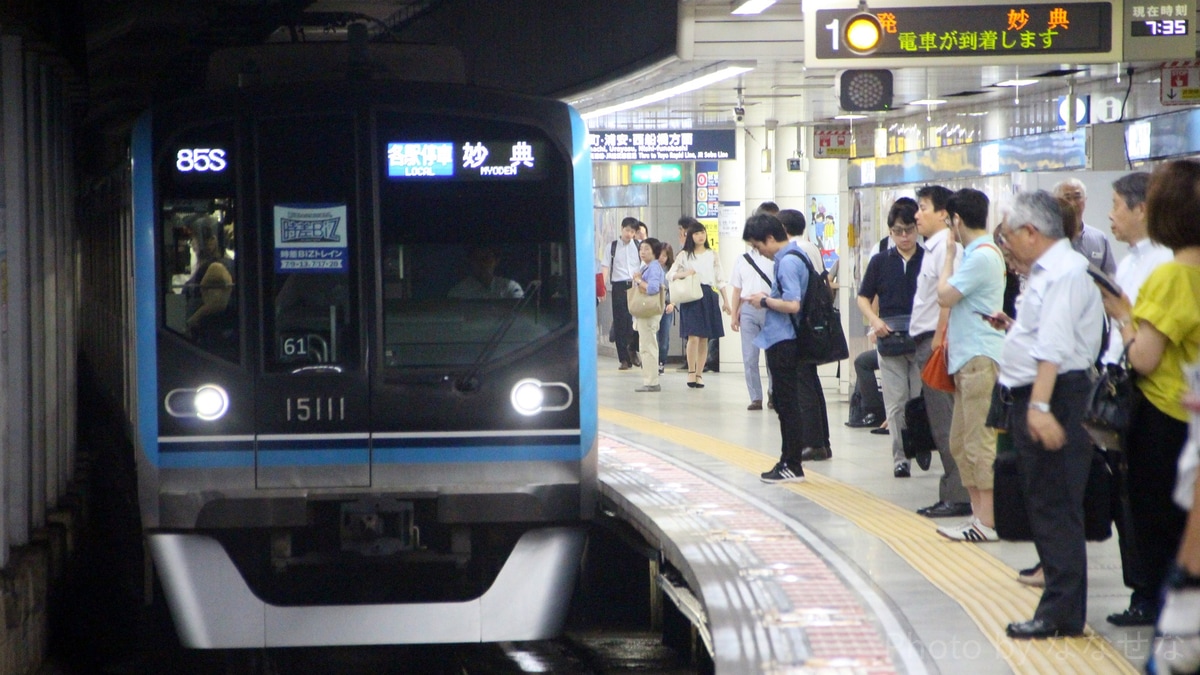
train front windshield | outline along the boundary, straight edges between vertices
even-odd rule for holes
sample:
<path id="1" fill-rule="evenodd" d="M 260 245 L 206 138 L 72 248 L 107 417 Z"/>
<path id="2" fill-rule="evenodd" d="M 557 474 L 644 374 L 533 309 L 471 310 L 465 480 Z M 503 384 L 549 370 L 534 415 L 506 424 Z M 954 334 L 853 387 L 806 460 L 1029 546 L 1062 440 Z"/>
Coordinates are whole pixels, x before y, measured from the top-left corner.
<path id="1" fill-rule="evenodd" d="M 414 367 L 464 368 L 498 360 L 526 349 L 573 325 L 570 203 L 553 195 L 568 195 L 569 158 L 540 132 L 528 127 L 463 120 L 459 125 L 447 125 L 445 119 L 385 114 L 380 121 L 378 150 L 383 156 L 379 193 L 379 223 L 382 281 L 383 367 L 397 374 Z"/>

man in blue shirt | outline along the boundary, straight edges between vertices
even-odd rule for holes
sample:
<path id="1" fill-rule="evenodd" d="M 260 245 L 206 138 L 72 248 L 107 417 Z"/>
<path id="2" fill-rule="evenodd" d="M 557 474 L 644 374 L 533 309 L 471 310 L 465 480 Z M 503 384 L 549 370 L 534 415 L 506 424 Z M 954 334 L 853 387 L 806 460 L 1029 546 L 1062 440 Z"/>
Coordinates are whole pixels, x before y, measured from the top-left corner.
<path id="1" fill-rule="evenodd" d="M 790 241 L 782 224 L 776 217 L 764 214 L 753 216 L 747 220 L 742 238 L 759 253 L 775 262 L 775 280 L 769 295 L 761 292 L 751 296 L 747 302 L 767 310 L 762 330 L 754 341 L 755 346 L 766 350 L 767 364 L 773 382 L 776 412 L 779 416 L 782 441 L 780 461 L 770 470 L 761 475 L 761 481 L 769 483 L 793 483 L 805 481 L 802 463 L 806 448 L 828 449 L 828 436 L 820 438 L 827 422 L 816 417 L 823 413 L 819 405 L 820 384 L 816 364 L 800 362 L 796 333 L 790 315 L 800 313 L 809 275 L 803 252 L 795 243 Z"/>

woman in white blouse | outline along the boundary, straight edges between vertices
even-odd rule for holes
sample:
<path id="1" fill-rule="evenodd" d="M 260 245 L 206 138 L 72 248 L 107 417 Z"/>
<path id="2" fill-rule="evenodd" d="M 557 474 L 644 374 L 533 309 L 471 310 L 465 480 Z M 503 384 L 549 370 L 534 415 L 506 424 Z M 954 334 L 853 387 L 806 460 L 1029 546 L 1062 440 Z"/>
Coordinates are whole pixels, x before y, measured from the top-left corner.
<path id="1" fill-rule="evenodd" d="M 686 354 L 688 369 L 687 385 L 691 388 L 703 388 L 702 373 L 708 354 L 708 340 L 724 336 L 722 312 L 729 313 L 730 309 L 725 293 L 726 279 L 715 251 L 708 247 L 707 232 L 704 226 L 694 219 L 689 219 L 683 250 L 677 258 L 668 276 L 672 279 L 679 279 L 698 274 L 703 294 L 700 299 L 679 305 L 681 336 L 686 336 Z"/>

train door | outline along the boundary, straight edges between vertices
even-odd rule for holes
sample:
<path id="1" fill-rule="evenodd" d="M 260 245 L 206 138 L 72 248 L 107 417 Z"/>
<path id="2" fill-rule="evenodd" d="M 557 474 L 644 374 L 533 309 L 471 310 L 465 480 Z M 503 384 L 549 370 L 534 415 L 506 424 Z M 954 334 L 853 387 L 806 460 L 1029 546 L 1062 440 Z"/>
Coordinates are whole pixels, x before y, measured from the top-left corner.
<path id="1" fill-rule="evenodd" d="M 256 214 L 259 230 L 262 365 L 257 382 L 256 482 L 259 488 L 308 488 L 370 486 L 369 393 L 363 362 L 359 278 L 371 266 L 362 264 L 359 214 L 362 207 L 356 196 L 356 129 L 353 115 L 332 113 L 285 116 L 259 120 L 254 124 Z"/>

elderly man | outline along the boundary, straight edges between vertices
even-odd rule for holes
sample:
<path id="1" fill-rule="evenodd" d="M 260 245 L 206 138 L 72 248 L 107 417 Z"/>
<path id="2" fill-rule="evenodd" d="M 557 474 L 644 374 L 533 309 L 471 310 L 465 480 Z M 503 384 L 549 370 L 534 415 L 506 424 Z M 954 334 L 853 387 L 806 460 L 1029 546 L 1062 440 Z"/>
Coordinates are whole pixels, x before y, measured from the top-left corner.
<path id="1" fill-rule="evenodd" d="M 1116 273 L 1116 264 L 1108 237 L 1103 232 L 1087 226 L 1083 221 L 1087 200 L 1086 186 L 1078 179 L 1068 178 L 1054 185 L 1054 196 L 1066 200 L 1074 206 L 1076 213 L 1076 231 L 1070 234 L 1071 246 L 1078 252 L 1084 255 L 1089 262 L 1109 275 Z"/>
<path id="2" fill-rule="evenodd" d="M 1018 262 L 1031 267 L 1019 314 L 1005 338 L 999 376 L 1006 402 L 1011 401 L 1008 425 L 1018 457 L 1034 543 L 1044 568 L 1045 588 L 1033 619 L 1009 624 L 1005 633 L 1013 639 L 1027 639 L 1081 635 L 1086 622 L 1086 556 L 1083 501 L 1093 449 L 1081 421 L 1091 383 L 1090 372 L 1100 345 L 1104 312 L 1099 291 L 1087 273 L 1088 260 L 1073 250 L 1065 238 L 1057 199 L 1045 191 L 1018 193 L 1007 207 L 997 238 Z"/>

